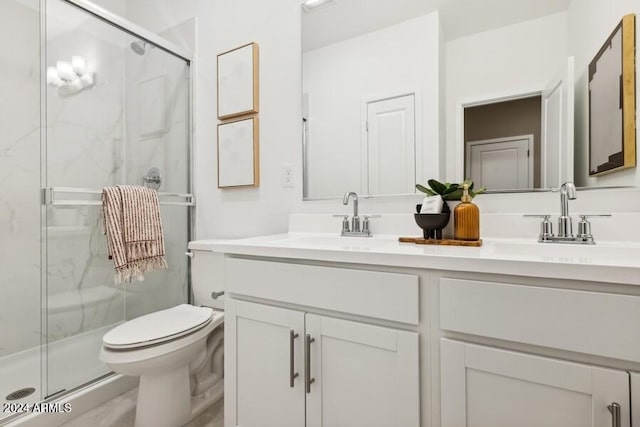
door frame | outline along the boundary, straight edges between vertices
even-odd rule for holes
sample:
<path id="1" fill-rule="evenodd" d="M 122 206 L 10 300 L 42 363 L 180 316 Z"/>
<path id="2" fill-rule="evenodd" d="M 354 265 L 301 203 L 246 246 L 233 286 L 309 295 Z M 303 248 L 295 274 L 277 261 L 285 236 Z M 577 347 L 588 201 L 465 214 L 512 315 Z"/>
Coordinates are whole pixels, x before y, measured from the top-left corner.
<path id="1" fill-rule="evenodd" d="M 526 188 L 527 190 L 533 188 L 534 180 L 534 157 L 535 159 L 534 136 L 532 133 L 527 135 L 518 135 L 510 137 L 496 138 L 482 140 L 468 141 L 465 145 L 465 159 L 470 159 L 471 155 L 471 146 L 476 145 L 482 145 L 494 143 L 508 142 L 518 140 L 528 140 L 528 148 L 529 152 L 528 159 L 529 166 L 528 175 L 528 184 Z M 470 161 L 467 161 L 465 165 L 465 177 L 469 179 L 471 175 L 470 171 L 471 165 Z M 520 190 L 525 190 L 521 188 Z"/>
<path id="2" fill-rule="evenodd" d="M 368 104 L 371 103 L 412 95 L 414 96 L 414 113 L 415 173 L 417 181 L 423 174 L 423 169 L 424 149 L 422 129 L 422 101 L 421 92 L 418 86 L 408 86 L 364 95 L 361 97 L 360 157 L 360 193 L 364 195 L 370 196 L 368 189 L 368 133 L 367 129 L 368 113 Z M 377 193 L 376 196 L 382 196 Z"/>
<path id="3" fill-rule="evenodd" d="M 546 111 L 549 94 L 554 92 L 561 86 L 557 83 L 562 83 L 561 102 L 561 114 L 563 119 L 560 125 L 560 143 L 558 155 L 559 172 L 558 170 L 559 182 L 554 185 L 560 186 L 561 183 L 569 181 L 573 182 L 576 178 L 574 173 L 575 151 L 574 131 L 575 125 L 575 60 L 574 56 L 567 57 L 566 67 L 561 68 L 551 77 L 550 81 L 542 92 L 541 108 L 542 112 L 541 121 L 541 186 L 544 188 L 555 188 L 548 182 L 548 169 L 549 143 L 547 137 L 547 130 L 548 124 Z M 565 106 L 565 101 L 568 96 L 572 102 Z M 565 126 L 565 122 L 571 122 L 571 126 Z M 563 136 L 567 139 L 563 145 Z"/>

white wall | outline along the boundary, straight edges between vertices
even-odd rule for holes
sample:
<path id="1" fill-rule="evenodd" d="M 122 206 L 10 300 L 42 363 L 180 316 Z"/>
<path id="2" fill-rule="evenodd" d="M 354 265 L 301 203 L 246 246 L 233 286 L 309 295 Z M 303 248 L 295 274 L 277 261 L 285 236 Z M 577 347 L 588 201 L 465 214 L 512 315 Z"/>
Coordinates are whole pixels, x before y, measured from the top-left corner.
<path id="1" fill-rule="evenodd" d="M 496 29 L 449 41 L 446 46 L 447 64 L 446 91 L 447 153 L 446 167 L 447 181 L 460 181 L 463 175 L 460 104 L 543 90 L 551 79 L 566 62 L 567 50 L 566 13 L 562 12 L 537 19 Z"/>
<path id="2" fill-rule="evenodd" d="M 366 192 L 361 181 L 362 106 L 366 100 L 378 99 L 416 92 L 416 129 L 423 131 L 416 135 L 416 154 L 423 153 L 417 159 L 419 175 L 439 176 L 439 88 L 438 81 L 440 64 L 439 60 L 440 32 L 438 12 L 434 12 L 399 24 L 310 51 L 303 54 L 303 93 L 308 94 L 309 105 L 307 169 L 308 183 L 308 198 L 338 197 L 348 190 Z"/>
<path id="3" fill-rule="evenodd" d="M 585 186 L 640 185 L 640 174 L 637 168 L 621 171 L 599 177 L 588 178 L 588 65 L 618 24 L 624 15 L 631 13 L 640 14 L 640 3 L 636 0 L 582 0 L 572 2 L 567 12 L 568 18 L 569 40 L 568 47 L 569 53 L 575 57 L 576 73 L 576 91 L 575 125 L 576 157 L 575 180 L 578 185 Z M 640 69 L 636 66 L 636 83 L 640 81 Z M 638 22 L 636 22 L 636 40 L 638 40 Z"/>
<path id="4" fill-rule="evenodd" d="M 197 3 L 197 73 L 195 113 L 196 162 L 195 166 L 197 213 L 196 233 L 198 238 L 221 237 L 235 237 L 282 232 L 287 230 L 288 215 L 293 209 L 294 202 L 301 197 L 301 71 L 300 4 L 298 0 L 265 1 L 261 0 L 208 1 L 202 0 Z M 217 189 L 216 139 L 217 135 L 216 86 L 216 55 L 233 48 L 254 41 L 259 44 L 260 88 L 260 187 L 241 189 Z M 295 165 L 295 188 L 283 188 L 281 182 L 282 166 L 285 162 Z"/>

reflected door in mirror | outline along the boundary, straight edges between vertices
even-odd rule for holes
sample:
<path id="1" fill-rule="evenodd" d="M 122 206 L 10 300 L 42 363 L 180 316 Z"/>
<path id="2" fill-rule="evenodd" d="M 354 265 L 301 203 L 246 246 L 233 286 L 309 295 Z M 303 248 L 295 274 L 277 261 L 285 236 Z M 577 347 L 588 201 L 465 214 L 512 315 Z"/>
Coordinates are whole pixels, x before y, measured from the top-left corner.
<path id="1" fill-rule="evenodd" d="M 362 153 L 365 164 L 362 179 L 369 194 L 400 194 L 413 192 L 416 180 L 415 141 L 415 105 L 414 94 L 394 98 L 378 100 L 367 103 L 367 121 L 365 125 L 365 132 L 366 144 Z"/>
<path id="2" fill-rule="evenodd" d="M 534 170 L 533 157 L 533 135 L 478 141 L 472 141 L 467 143 L 467 156 L 468 160 L 466 175 L 479 187 L 487 187 L 493 190 L 516 189 L 526 189 L 533 188 L 533 174 Z"/>

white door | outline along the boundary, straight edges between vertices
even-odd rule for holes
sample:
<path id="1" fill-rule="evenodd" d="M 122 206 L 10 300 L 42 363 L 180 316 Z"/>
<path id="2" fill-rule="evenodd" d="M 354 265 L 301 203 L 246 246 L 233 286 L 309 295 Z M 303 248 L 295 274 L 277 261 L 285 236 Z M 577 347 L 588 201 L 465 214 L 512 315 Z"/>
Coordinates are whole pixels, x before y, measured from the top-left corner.
<path id="1" fill-rule="evenodd" d="M 511 137 L 468 142 L 466 146 L 466 176 L 472 179 L 477 187 L 486 187 L 491 190 L 518 189 L 524 189 L 533 188 L 534 157 L 533 148 L 533 135 Z"/>
<path id="2" fill-rule="evenodd" d="M 542 139 L 541 144 L 542 188 L 558 188 L 562 183 L 574 180 L 574 167 L 573 163 L 574 153 L 574 57 L 569 57 L 566 64 L 548 84 L 542 95 Z"/>
<path id="3" fill-rule="evenodd" d="M 442 427 L 595 427 L 612 426 L 612 416 L 607 407 L 615 402 L 620 405 L 621 420 L 620 427 L 630 427 L 629 390 L 629 376 L 627 372 L 596 367 L 465 343 L 446 339 L 441 339 L 441 391 Z"/>
<path id="4" fill-rule="evenodd" d="M 367 146 L 363 157 L 365 165 L 362 169 L 368 173 L 364 176 L 365 184 L 369 194 L 394 194 L 413 193 L 416 179 L 415 128 L 415 96 L 411 94 L 394 98 L 371 102 L 367 103 Z"/>
<path id="5" fill-rule="evenodd" d="M 419 410 L 419 385 L 418 334 L 315 315 L 306 314 L 306 332 L 314 341 L 310 343 L 310 377 L 314 380 L 307 395 L 307 427 L 335 427 L 339 426 L 360 427 L 418 427 L 420 423 Z"/>
<path id="6" fill-rule="evenodd" d="M 300 312 L 227 299 L 225 308 L 225 427 L 300 427 L 305 425 L 305 397 L 303 389 L 303 352 L 304 314 Z"/>

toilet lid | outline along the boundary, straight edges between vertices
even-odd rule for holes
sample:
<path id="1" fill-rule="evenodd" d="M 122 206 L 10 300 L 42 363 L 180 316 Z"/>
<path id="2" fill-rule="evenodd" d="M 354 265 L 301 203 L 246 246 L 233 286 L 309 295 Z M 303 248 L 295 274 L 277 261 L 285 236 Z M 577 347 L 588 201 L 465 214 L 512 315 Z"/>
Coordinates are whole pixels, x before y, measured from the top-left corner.
<path id="1" fill-rule="evenodd" d="M 123 323 L 105 334 L 103 338 L 103 343 L 106 347 L 120 349 L 132 348 L 157 344 L 187 335 L 205 326 L 211 321 L 213 310 L 208 307 L 198 307 L 187 304 L 182 304 L 175 307 L 148 314 Z"/>

